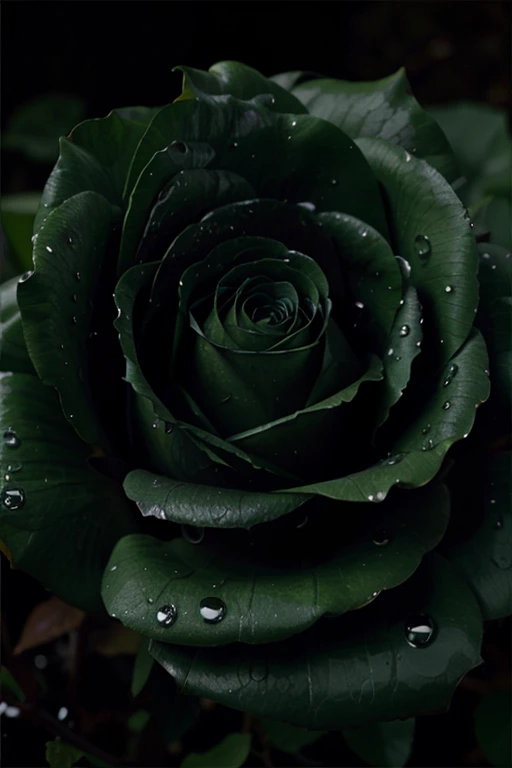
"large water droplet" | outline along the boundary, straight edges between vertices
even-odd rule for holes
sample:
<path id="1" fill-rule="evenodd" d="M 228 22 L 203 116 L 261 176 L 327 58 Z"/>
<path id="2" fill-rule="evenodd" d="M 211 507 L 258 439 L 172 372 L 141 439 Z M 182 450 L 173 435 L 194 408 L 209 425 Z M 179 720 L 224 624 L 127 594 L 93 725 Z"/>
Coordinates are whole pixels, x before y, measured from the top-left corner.
<path id="1" fill-rule="evenodd" d="M 22 470 L 22 465 L 20 464 L 8 464 L 6 468 L 6 471 L 13 474 L 18 472 Z"/>
<path id="2" fill-rule="evenodd" d="M 4 431 L 3 438 L 6 445 L 12 448 L 16 448 L 20 445 L 21 441 L 15 432 L 11 429 L 6 429 L 8 430 Z"/>
<path id="3" fill-rule="evenodd" d="M 402 325 L 399 331 L 399 336 L 402 337 L 407 337 L 410 333 L 410 326 L 405 324 L 406 325 Z"/>
<path id="4" fill-rule="evenodd" d="M 269 672 L 267 663 L 263 661 L 253 661 L 250 665 L 249 672 L 251 679 L 256 682 L 261 682 L 265 680 L 268 676 Z"/>
<path id="5" fill-rule="evenodd" d="M 417 254 L 423 262 L 427 262 L 430 256 L 432 251 L 432 247 L 429 238 L 425 235 L 417 235 L 414 241 L 416 249 Z"/>
<path id="6" fill-rule="evenodd" d="M 19 488 L 4 488 L 0 495 L 0 500 L 4 507 L 9 510 L 12 511 L 19 509 L 25 504 L 25 493 L 23 489 Z"/>
<path id="7" fill-rule="evenodd" d="M 433 441 L 430 437 L 422 447 L 423 452 L 424 451 L 427 451 L 433 449 L 434 445 Z"/>
<path id="8" fill-rule="evenodd" d="M 444 290 L 445 290 L 446 293 L 452 293 L 454 290 L 452 286 L 451 285 L 447 285 Z"/>
<path id="9" fill-rule="evenodd" d="M 34 270 L 28 270 L 22 274 L 19 280 L 19 283 L 23 283 L 27 281 L 34 273 Z"/>
<path id="10" fill-rule="evenodd" d="M 390 536 L 389 532 L 385 529 L 381 529 L 376 532 L 372 540 L 374 544 L 378 546 L 382 546 L 387 545 L 390 541 Z"/>
<path id="11" fill-rule="evenodd" d="M 450 401 L 445 401 L 442 406 L 443 411 L 444 410 L 448 410 L 451 406 L 451 405 Z"/>
<path id="12" fill-rule="evenodd" d="M 431 643 L 434 637 L 436 628 L 433 619 L 426 614 L 417 614 L 409 619 L 405 625 L 405 636 L 408 644 L 414 648 L 420 648 L 425 647 Z"/>
<path id="13" fill-rule="evenodd" d="M 194 544 L 198 544 L 202 542 L 205 535 L 204 528 L 186 524 L 182 526 L 182 535 L 189 543 Z"/>
<path id="14" fill-rule="evenodd" d="M 220 598 L 214 597 L 207 597 L 200 600 L 199 611 L 201 616 L 206 623 L 214 624 L 219 622 L 226 616 L 226 604 Z"/>
<path id="15" fill-rule="evenodd" d="M 444 381 L 443 384 L 444 387 L 448 386 L 452 381 L 456 375 L 458 371 L 458 365 L 456 364 L 452 364 L 449 368 L 448 372 Z"/>
<path id="16" fill-rule="evenodd" d="M 172 625 L 176 621 L 177 615 L 177 609 L 175 605 L 172 604 L 168 604 L 161 607 L 157 612 L 156 617 L 158 622 L 161 626 L 168 627 Z"/>

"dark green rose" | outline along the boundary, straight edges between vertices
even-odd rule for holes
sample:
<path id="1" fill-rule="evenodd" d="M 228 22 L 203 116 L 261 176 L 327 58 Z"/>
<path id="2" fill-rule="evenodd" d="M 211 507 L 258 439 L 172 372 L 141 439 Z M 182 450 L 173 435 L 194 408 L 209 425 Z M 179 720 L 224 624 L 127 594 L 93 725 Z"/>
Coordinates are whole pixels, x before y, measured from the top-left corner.
<path id="1" fill-rule="evenodd" d="M 511 266 L 508 235 L 495 242 L 487 230 L 500 211 L 478 196 L 511 198 L 488 169 L 482 182 L 465 143 L 451 145 L 436 121 L 412 97 L 403 71 L 375 83 L 352 83 L 288 73 L 268 79 L 243 64 L 222 61 L 207 72 L 184 67 L 182 96 L 164 108 L 125 108 L 80 124 L 60 144 L 60 156 L 45 188 L 33 236 L 34 270 L 2 286 L 2 477 L 0 533 L 14 563 L 67 602 L 88 610 L 102 609 L 149 640 L 149 651 L 186 692 L 253 713 L 316 729 L 337 729 L 445 708 L 462 676 L 479 663 L 483 621 L 511 613 L 512 526 L 509 483 Z M 496 179 L 510 178 L 510 139 L 503 134 Z M 452 138 L 465 113 L 445 111 L 439 116 Z"/>

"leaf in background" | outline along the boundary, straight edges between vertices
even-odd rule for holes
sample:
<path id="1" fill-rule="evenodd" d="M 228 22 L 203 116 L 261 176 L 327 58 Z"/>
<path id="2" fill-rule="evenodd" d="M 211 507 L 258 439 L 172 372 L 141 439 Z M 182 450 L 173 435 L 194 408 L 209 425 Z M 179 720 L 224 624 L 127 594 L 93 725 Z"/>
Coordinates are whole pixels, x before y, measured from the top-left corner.
<path id="1" fill-rule="evenodd" d="M 260 721 L 265 735 L 272 746 L 288 754 L 296 755 L 304 747 L 314 743 L 326 733 L 325 731 L 315 731 L 297 727 L 287 723 L 264 718 Z"/>
<path id="2" fill-rule="evenodd" d="M 49 164 L 54 163 L 58 155 L 58 140 L 60 136 L 67 135 L 75 125 L 84 118 L 86 109 L 84 100 L 78 97 L 61 94 L 44 94 L 33 99 L 20 106 L 11 116 L 7 122 L 2 138 L 2 149 L 18 151 L 30 161 Z"/>
<path id="3" fill-rule="evenodd" d="M 133 697 L 136 697 L 142 690 L 147 682 L 154 663 L 154 658 L 149 654 L 147 640 L 145 640 L 140 647 L 135 660 L 131 685 L 131 692 Z"/>
<path id="4" fill-rule="evenodd" d="M 24 192 L 17 194 L 3 196 L 0 200 L 1 222 L 10 250 L 11 258 L 20 272 L 27 271 L 33 267 L 32 256 L 32 244 L 31 240 L 34 220 L 41 197 L 41 192 Z"/>
<path id="5" fill-rule="evenodd" d="M 409 758 L 413 746 L 415 727 L 415 718 L 399 720 L 371 724 L 358 729 L 343 731 L 343 736 L 350 749 L 359 757 L 371 766 L 378 768 L 404 766 Z"/>
<path id="6" fill-rule="evenodd" d="M 22 630 L 21 636 L 14 650 L 14 654 L 18 655 L 27 650 L 49 642 L 79 627 L 85 617 L 85 612 L 67 604 L 56 597 L 52 597 L 36 606 L 29 615 Z"/>
<path id="7" fill-rule="evenodd" d="M 511 730 L 512 716 L 511 695 L 510 691 L 494 691 L 480 702 L 475 712 L 475 727 L 478 744 L 486 759 L 494 765 L 506 768 L 511 765 L 512 728 Z"/>
<path id="8" fill-rule="evenodd" d="M 53 741 L 46 743 L 46 760 L 51 768 L 72 768 L 84 755 L 83 751 L 78 749 L 71 745 L 64 742 L 58 737 Z"/>
<path id="9" fill-rule="evenodd" d="M 6 667 L 2 665 L 0 671 L 0 692 L 7 691 L 17 698 L 21 702 L 25 701 L 25 694 L 20 686 Z"/>
<path id="10" fill-rule="evenodd" d="M 214 747 L 208 751 L 203 753 L 192 753 L 187 756 L 181 764 L 181 768 L 240 768 L 244 763 L 249 755 L 251 740 L 250 734 L 230 734 Z"/>

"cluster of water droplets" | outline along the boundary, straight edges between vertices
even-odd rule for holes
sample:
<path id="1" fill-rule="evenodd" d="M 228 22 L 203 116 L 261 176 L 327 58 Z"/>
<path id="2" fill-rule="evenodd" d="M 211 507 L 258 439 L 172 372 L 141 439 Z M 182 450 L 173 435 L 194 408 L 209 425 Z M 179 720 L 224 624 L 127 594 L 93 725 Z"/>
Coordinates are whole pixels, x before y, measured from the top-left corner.
<path id="1" fill-rule="evenodd" d="M 225 602 L 221 599 L 217 597 L 206 597 L 201 600 L 199 604 L 199 614 L 205 623 L 210 624 L 216 624 L 220 622 L 225 618 L 227 610 Z M 156 619 L 159 625 L 166 628 L 172 626 L 176 621 L 178 617 L 178 608 L 173 604 L 166 604 L 159 608 L 156 614 Z M 148 598 L 148 602 L 154 602 Z"/>
<path id="2" fill-rule="evenodd" d="M 22 470 L 22 464 L 14 462 L 7 464 L 4 476 L 4 481 L 10 484 L 3 488 L 0 494 L 0 502 L 4 508 L 10 511 L 15 511 L 23 507 L 25 503 L 26 497 L 24 489 L 19 486 L 10 485 L 14 480 L 13 476 Z M 12 428 L 7 428 L 3 434 L 3 441 L 8 450 L 16 450 L 21 444 L 20 438 Z"/>

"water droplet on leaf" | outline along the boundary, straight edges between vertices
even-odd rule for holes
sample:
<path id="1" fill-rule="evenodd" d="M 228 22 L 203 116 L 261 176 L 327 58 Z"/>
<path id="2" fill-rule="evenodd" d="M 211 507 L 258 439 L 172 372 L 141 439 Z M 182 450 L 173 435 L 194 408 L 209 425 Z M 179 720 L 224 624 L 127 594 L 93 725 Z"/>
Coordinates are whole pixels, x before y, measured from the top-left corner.
<path id="1" fill-rule="evenodd" d="M 263 661 L 253 661 L 250 665 L 249 673 L 252 680 L 256 682 L 261 682 L 265 680 L 268 676 L 268 665 Z"/>
<path id="2" fill-rule="evenodd" d="M 165 627 L 169 627 L 176 621 L 177 615 L 177 609 L 175 605 L 171 604 L 168 604 L 161 607 L 158 611 L 156 615 L 157 620 L 160 625 Z"/>
<path id="3" fill-rule="evenodd" d="M 19 446 L 21 442 L 19 438 L 15 432 L 11 429 L 7 429 L 3 435 L 4 442 L 8 447 L 15 448 Z"/>
<path id="4" fill-rule="evenodd" d="M 189 543 L 194 544 L 198 544 L 202 542 L 205 535 L 204 528 L 185 524 L 186 525 L 182 525 L 182 535 Z"/>
<path id="5" fill-rule="evenodd" d="M 451 405 L 450 401 L 445 401 L 442 406 L 443 411 L 444 410 L 448 410 L 451 406 Z"/>
<path id="6" fill-rule="evenodd" d="M 429 238 L 425 235 L 417 235 L 414 241 L 416 249 L 416 252 L 420 259 L 426 263 L 431 255 L 432 249 L 431 244 Z"/>
<path id="7" fill-rule="evenodd" d="M 390 541 L 390 535 L 388 531 L 384 529 L 380 529 L 374 536 L 372 540 L 374 544 L 378 546 L 382 546 L 387 545 Z"/>
<path id="8" fill-rule="evenodd" d="M 226 604 L 220 598 L 214 597 L 208 597 L 202 599 L 199 606 L 199 611 L 201 616 L 206 623 L 210 623 L 212 624 L 220 622 L 225 616 L 226 612 Z"/>
<path id="9" fill-rule="evenodd" d="M 410 618 L 405 625 L 405 636 L 408 644 L 414 648 L 420 648 L 425 647 L 431 643 L 435 634 L 435 625 L 433 619 L 426 614 L 419 614 Z"/>
<path id="10" fill-rule="evenodd" d="M 34 273 L 34 270 L 29 270 L 25 272 L 24 272 L 20 278 L 18 283 L 23 283 L 27 281 Z"/>
<path id="11" fill-rule="evenodd" d="M 400 338 L 401 337 L 407 337 L 410 333 L 410 326 L 406 325 L 402 325 L 399 331 Z"/>
<path id="12" fill-rule="evenodd" d="M 25 502 L 25 493 L 23 489 L 19 488 L 4 488 L 1 493 L 0 498 L 1 502 L 5 508 L 11 511 L 17 510 L 24 506 Z"/>

